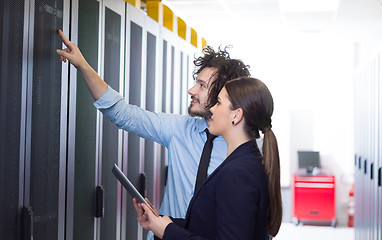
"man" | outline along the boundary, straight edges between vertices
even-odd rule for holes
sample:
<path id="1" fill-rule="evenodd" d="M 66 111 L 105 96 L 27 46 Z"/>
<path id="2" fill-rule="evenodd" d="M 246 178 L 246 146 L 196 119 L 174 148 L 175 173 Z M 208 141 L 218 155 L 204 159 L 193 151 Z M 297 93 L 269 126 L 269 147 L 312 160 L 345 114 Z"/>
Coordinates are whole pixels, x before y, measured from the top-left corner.
<path id="1" fill-rule="evenodd" d="M 67 48 L 63 50 L 57 50 L 61 61 L 69 60 L 81 73 L 93 97 L 97 101 L 93 104 L 109 119 L 120 128 L 144 138 L 154 141 L 167 147 L 168 151 L 168 175 L 164 198 L 159 213 L 175 217 L 185 217 L 189 202 L 195 190 L 195 185 L 199 162 L 206 142 L 208 125 L 210 118 L 209 106 L 214 105 L 220 90 L 226 81 L 242 76 L 250 76 L 249 72 L 246 66 L 239 60 L 231 59 L 225 48 L 216 52 L 210 47 L 204 48 L 204 56 L 197 58 L 194 63 L 198 69 L 194 75 L 196 83 L 188 92 L 191 96 L 191 102 L 188 110 L 190 115 L 184 116 L 171 114 L 150 112 L 136 106 L 128 104 L 118 93 L 107 85 L 90 66 L 83 57 L 77 46 L 66 39 L 63 33 L 59 30 L 59 34 Z M 211 173 L 226 158 L 227 147 L 223 137 L 218 137 L 213 140 L 213 144 L 207 175 Z M 201 184 L 204 179 L 200 178 Z"/>

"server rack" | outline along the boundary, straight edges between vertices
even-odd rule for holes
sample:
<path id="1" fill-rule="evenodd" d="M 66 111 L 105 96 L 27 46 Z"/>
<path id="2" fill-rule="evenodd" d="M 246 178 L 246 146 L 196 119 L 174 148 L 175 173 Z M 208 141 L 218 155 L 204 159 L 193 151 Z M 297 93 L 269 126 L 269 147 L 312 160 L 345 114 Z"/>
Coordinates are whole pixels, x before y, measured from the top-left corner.
<path id="1" fill-rule="evenodd" d="M 379 53 L 358 69 L 355 85 L 356 92 L 355 105 L 356 148 L 355 163 L 355 216 L 354 220 L 355 226 L 355 235 L 356 239 L 382 239 L 381 218 L 381 137 L 381 91 L 381 66 L 380 55 Z"/>
<path id="2" fill-rule="evenodd" d="M 135 210 L 129 209 L 130 199 L 110 173 L 112 163 L 117 163 L 130 178 L 134 179 L 136 186 L 141 185 L 141 173 L 146 173 L 146 184 L 142 187 L 156 207 L 160 206 L 166 180 L 167 155 L 165 149 L 157 144 L 123 132 L 110 124 L 92 105 L 93 100 L 79 73 L 69 64 L 62 64 L 54 50 L 64 47 L 57 33 L 60 28 L 72 42 L 78 45 L 88 62 L 108 84 L 125 96 L 128 101 L 152 111 L 159 111 L 185 114 L 187 104 L 187 89 L 192 81 L 191 74 L 192 56 L 196 49 L 175 34 L 154 21 L 141 11 L 122 0 L 35 0 L 15 1 L 5 0 L 0 7 L 0 56 L 1 60 L 0 103 L 0 129 L 3 136 L 0 140 L 0 155 L 6 157 L 6 161 L 1 161 L 1 188 L 6 190 L 0 198 L 1 209 L 0 220 L 0 238 L 13 240 L 33 237 L 40 239 L 144 239 L 146 233 L 137 225 Z M 130 61 L 138 53 L 139 61 Z"/>

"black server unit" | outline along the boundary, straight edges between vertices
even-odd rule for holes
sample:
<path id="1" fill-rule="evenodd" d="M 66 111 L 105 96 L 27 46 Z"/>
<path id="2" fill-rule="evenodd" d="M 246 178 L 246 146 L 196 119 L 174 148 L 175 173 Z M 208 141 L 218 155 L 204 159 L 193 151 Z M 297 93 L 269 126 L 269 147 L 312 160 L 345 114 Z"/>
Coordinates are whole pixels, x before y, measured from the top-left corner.
<path id="1" fill-rule="evenodd" d="M 83 80 L 82 76 L 78 71 L 77 76 L 76 109 L 75 148 L 74 192 L 73 201 L 73 240 L 91 239 L 95 239 L 94 232 L 95 201 L 96 183 L 96 150 L 97 138 L 96 134 L 97 130 L 97 111 L 93 105 L 94 101 L 88 89 Z M 99 32 L 99 2 L 96 0 L 80 0 L 78 6 L 78 45 L 83 55 L 95 71 L 98 71 L 98 59 L 99 55 L 98 50 L 99 40 L 98 42 Z"/>
<path id="2" fill-rule="evenodd" d="M 31 132 L 30 137 L 26 142 L 30 141 L 30 158 L 26 160 L 30 165 L 30 189 L 29 204 L 34 212 L 33 223 L 34 239 L 57 239 L 59 234 L 64 234 L 57 229 L 60 224 L 59 213 L 59 200 L 60 196 L 64 190 L 60 182 L 60 174 L 64 174 L 65 170 L 61 169 L 60 163 L 61 159 L 60 152 L 62 146 L 61 141 L 66 141 L 66 139 L 61 139 L 61 107 L 61 63 L 57 57 L 55 50 L 61 47 L 62 43 L 57 34 L 57 29 L 63 29 L 63 0 L 49 0 L 51 1 L 36 0 L 34 7 L 35 13 L 34 17 L 33 62 L 33 74 L 32 87 Z"/>
<path id="3" fill-rule="evenodd" d="M 117 208 L 118 194 L 117 196 L 118 187 L 116 178 L 110 174 L 113 164 L 118 164 L 119 146 L 119 130 L 108 119 L 104 118 L 103 123 L 102 146 L 102 178 L 101 176 L 102 185 L 105 189 L 105 215 L 101 220 L 100 239 L 117 239 L 116 230 L 117 222 Z M 104 54 L 104 81 L 117 91 L 120 91 L 119 82 L 120 84 L 120 73 L 121 31 L 122 17 L 117 13 L 105 6 L 105 34 L 104 38 L 105 43 Z"/>
<path id="4" fill-rule="evenodd" d="M 3 192 L 0 198 L 1 209 L 0 220 L 0 239 L 62 239 L 64 235 L 65 173 L 66 126 L 67 122 L 63 117 L 66 113 L 66 102 L 67 97 L 64 93 L 67 87 L 62 80 L 64 75 L 61 64 L 55 52 L 56 48 L 61 48 L 61 41 L 57 34 L 57 29 L 63 29 L 64 21 L 64 0 L 9 1 L 4 0 L 0 7 L 0 55 L 1 59 L 0 68 L 1 79 L 0 84 L 0 124 L 1 188 Z"/>
<path id="5" fill-rule="evenodd" d="M 141 106 L 141 93 L 142 65 L 143 31 L 142 27 L 130 20 L 130 30 L 130 59 L 129 98 L 129 103 L 134 105 Z M 142 189 L 140 182 L 140 137 L 134 134 L 130 133 L 128 135 L 128 177 L 137 188 Z M 127 239 L 138 239 L 138 224 L 136 219 L 136 215 L 134 207 L 130 198 L 128 198 L 127 209 L 127 218 L 126 225 Z"/>
<path id="6" fill-rule="evenodd" d="M 0 239 L 18 239 L 21 231 L 21 208 L 23 204 L 23 186 L 24 182 L 23 175 L 23 170 L 24 166 L 23 157 L 24 148 L 22 145 L 22 140 L 20 128 L 22 115 L 22 98 L 26 97 L 22 95 L 23 85 L 23 43 L 24 35 L 24 1 L 3 0 L 0 6 L 0 188 L 2 192 L 0 195 Z"/>
<path id="7" fill-rule="evenodd" d="M 167 90 L 167 71 L 168 57 L 167 52 L 168 44 L 166 40 L 163 40 L 162 45 L 162 98 L 162 112 L 166 112 L 166 108 L 167 100 L 166 102 Z M 162 200 L 164 196 L 166 182 L 167 180 L 167 170 L 168 170 L 166 158 L 167 153 L 167 149 L 163 146 L 161 146 L 160 155 L 160 199 Z"/>

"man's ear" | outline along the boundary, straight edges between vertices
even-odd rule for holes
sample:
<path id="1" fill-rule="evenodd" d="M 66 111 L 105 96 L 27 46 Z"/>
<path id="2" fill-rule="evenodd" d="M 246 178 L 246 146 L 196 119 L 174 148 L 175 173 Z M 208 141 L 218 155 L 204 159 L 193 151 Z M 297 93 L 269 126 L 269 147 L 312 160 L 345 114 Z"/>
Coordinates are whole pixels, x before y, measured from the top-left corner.
<path id="1" fill-rule="evenodd" d="M 233 121 L 235 125 L 239 123 L 243 120 L 243 112 L 242 108 L 237 108 L 239 109 L 235 109 L 234 112 Z"/>

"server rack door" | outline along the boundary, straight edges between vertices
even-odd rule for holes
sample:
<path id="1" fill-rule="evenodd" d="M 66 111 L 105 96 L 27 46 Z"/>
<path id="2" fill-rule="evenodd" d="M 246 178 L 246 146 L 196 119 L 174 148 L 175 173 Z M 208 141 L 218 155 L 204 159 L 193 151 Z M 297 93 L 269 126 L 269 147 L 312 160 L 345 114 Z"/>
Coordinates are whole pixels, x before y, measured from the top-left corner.
<path id="1" fill-rule="evenodd" d="M 190 82 L 190 79 L 192 79 L 192 72 L 190 72 L 190 55 L 194 56 L 195 50 L 197 50 L 189 45 L 191 44 L 187 42 L 181 38 L 178 38 L 178 43 L 180 58 L 179 60 L 180 64 L 179 68 L 180 84 L 179 88 L 180 90 L 180 114 L 187 114 L 188 102 L 189 97 L 188 92 L 187 92 L 190 87 L 192 87 L 193 81 Z"/>
<path id="2" fill-rule="evenodd" d="M 101 155 L 99 166 L 99 181 L 103 187 L 104 191 L 104 216 L 101 220 L 100 231 L 100 239 L 104 240 L 115 239 L 120 239 L 120 229 L 121 189 L 118 184 L 116 178 L 110 173 L 114 164 L 121 165 L 122 161 L 122 131 L 117 129 L 115 125 L 111 123 L 108 119 L 104 118 L 102 122 Z M 102 37 L 104 46 L 103 55 L 103 75 L 105 82 L 118 92 L 122 92 L 123 86 L 123 77 L 124 35 L 125 3 L 122 1 L 104 1 L 103 11 L 104 13 L 103 30 Z"/>
<path id="3" fill-rule="evenodd" d="M 184 60 L 184 54 L 182 50 L 180 50 L 179 53 L 179 92 L 179 113 L 181 114 L 185 114 L 184 107 L 185 103 L 184 100 L 184 96 L 187 94 L 185 90 L 184 89 L 185 84 L 184 71 L 184 65 L 185 67 Z"/>
<path id="4" fill-rule="evenodd" d="M 146 110 L 154 112 L 155 110 L 155 90 L 156 84 L 155 68 L 156 60 L 155 62 L 156 52 L 156 37 L 152 34 L 148 32 L 147 35 L 146 68 Z M 154 185 L 153 187 L 154 165 L 154 142 L 150 140 L 145 140 L 145 166 L 144 171 L 146 175 L 146 193 L 151 202 L 154 198 L 153 191 Z"/>
<path id="5" fill-rule="evenodd" d="M 156 112 L 160 111 L 159 104 L 161 103 L 161 99 L 159 95 L 161 87 L 158 80 L 159 68 L 158 54 L 159 50 L 158 46 L 159 24 L 149 17 L 145 17 L 146 43 L 146 88 L 145 92 L 146 96 L 145 102 L 147 111 Z M 159 165 L 157 161 L 160 161 L 159 150 L 160 146 L 156 143 L 149 140 L 145 140 L 145 163 L 144 170 L 146 177 L 147 196 L 154 205 L 155 207 L 159 209 L 159 191 L 157 186 L 158 170 Z"/>
<path id="6" fill-rule="evenodd" d="M 175 57 L 175 46 L 173 45 L 171 45 L 170 52 L 171 50 L 170 69 L 170 107 L 170 112 L 172 113 L 176 113 L 177 111 L 177 109 L 175 107 L 175 101 L 176 103 L 175 96 L 176 91 L 175 84 L 175 70 L 176 72 L 175 66 L 176 62 Z"/>
<path id="7" fill-rule="evenodd" d="M 180 65 L 184 62 L 181 62 L 181 56 L 178 41 L 175 41 L 175 45 L 171 48 L 173 58 L 172 65 L 172 79 L 171 77 L 172 83 L 172 103 L 171 101 L 172 107 L 172 112 L 176 114 L 180 114 L 181 107 L 180 104 L 181 94 L 180 92 L 182 79 L 180 79 L 181 74 L 181 69 Z M 177 37 L 176 35 L 176 40 L 178 40 Z"/>
<path id="8" fill-rule="evenodd" d="M 97 138 L 96 134 L 97 130 L 97 111 L 92 104 L 94 101 L 80 73 L 78 71 L 77 78 L 76 107 L 75 152 L 74 190 L 73 217 L 73 240 L 88 239 L 94 239 L 95 218 L 94 217 L 94 195 L 96 183 L 96 164 Z M 93 69 L 98 72 L 98 59 L 99 55 L 98 50 L 99 40 L 99 1 L 95 0 L 80 0 L 78 8 L 78 45 L 83 55 Z"/>
<path id="9" fill-rule="evenodd" d="M 173 32 L 162 26 L 160 28 L 160 41 L 162 44 L 161 54 L 162 64 L 161 68 L 163 73 L 161 74 L 162 80 L 162 112 L 169 113 L 174 113 L 174 107 L 173 103 L 174 99 L 174 61 L 175 48 L 174 48 L 176 37 Z M 161 157 L 160 164 L 160 200 L 162 201 L 164 196 L 168 173 L 168 150 L 162 145 L 160 153 Z"/>
<path id="10" fill-rule="evenodd" d="M 0 196 L 0 239 L 4 239 L 15 240 L 20 238 L 20 230 L 21 207 L 23 203 L 23 170 L 24 164 L 23 160 L 24 152 L 24 147 L 23 143 L 25 140 L 24 131 L 20 131 L 25 128 L 25 115 L 21 113 L 25 111 L 25 97 L 22 93 L 25 89 L 26 82 L 25 67 L 23 69 L 23 48 L 25 35 L 24 34 L 24 1 L 4 0 L 0 6 L 0 130 L 1 134 L 0 139 L 0 188 L 2 192 Z"/>
<path id="11" fill-rule="evenodd" d="M 31 71 L 28 77 L 28 95 L 32 97 L 27 100 L 27 125 L 26 177 L 29 181 L 26 185 L 26 198 L 25 205 L 31 206 L 34 213 L 33 222 L 34 239 L 64 239 L 65 199 L 66 145 L 66 124 L 67 83 L 67 72 L 63 71 L 61 63 L 58 59 L 55 50 L 62 47 L 61 39 L 57 36 L 57 29 L 62 29 L 67 33 L 64 27 L 64 19 L 68 22 L 68 1 L 58 0 L 36 0 L 30 2 L 31 12 L 30 22 L 33 27 L 30 31 L 31 35 L 31 45 L 28 51 L 34 52 L 28 67 Z"/>
<path id="12" fill-rule="evenodd" d="M 147 73 L 144 71 L 145 65 L 145 59 L 144 55 L 145 49 L 145 39 L 143 30 L 144 20 L 143 15 L 139 10 L 128 4 L 127 5 L 127 9 L 128 13 L 126 22 L 127 26 L 126 38 L 128 39 L 129 45 L 126 46 L 126 57 L 129 61 L 128 68 L 128 86 L 127 97 L 130 104 L 136 105 L 144 108 L 146 86 L 144 75 Z M 145 189 L 143 177 L 144 177 L 144 140 L 132 133 L 128 133 L 127 142 L 127 153 L 125 153 L 128 159 L 124 159 L 124 170 L 127 171 L 127 175 L 131 181 L 141 192 Z M 126 211 L 123 213 L 126 214 L 126 223 L 123 227 L 125 238 L 123 239 L 142 239 L 143 232 L 136 219 L 136 214 L 131 197 L 124 194 L 123 201 L 126 206 Z"/>
<path id="13" fill-rule="evenodd" d="M 378 56 L 378 61 L 377 65 L 378 70 L 376 82 L 377 96 L 377 107 L 376 105 L 377 111 L 377 133 L 378 131 L 376 147 L 377 151 L 377 169 L 376 167 L 377 175 L 376 181 L 377 183 L 377 193 L 376 200 L 378 204 L 376 213 L 377 217 L 377 239 L 382 240 L 382 189 L 382 178 L 381 174 L 382 166 L 382 122 L 381 124 L 382 118 L 382 109 L 381 111 L 382 103 L 382 80 L 381 82 L 382 74 L 382 64 L 381 53 Z"/>
<path id="14" fill-rule="evenodd" d="M 147 42 L 146 55 L 146 100 L 145 98 L 146 106 L 146 110 L 154 112 L 155 110 L 155 81 L 156 83 L 155 74 L 155 70 L 156 46 L 156 38 L 152 33 L 147 32 L 146 37 L 147 35 L 146 44 Z M 154 200 L 154 180 L 155 150 L 155 146 L 153 141 L 145 139 L 144 144 L 144 159 L 145 195 L 153 204 Z M 148 231 L 145 229 L 143 235 L 146 236 Z"/>
<path id="15" fill-rule="evenodd" d="M 162 63 L 162 72 L 161 76 L 162 84 L 162 95 L 161 93 L 162 99 L 161 110 L 162 112 L 166 112 L 167 99 L 168 94 L 167 93 L 168 83 L 167 85 L 168 73 L 168 61 L 169 57 L 168 52 L 168 45 L 167 41 L 163 39 L 162 42 L 162 47 L 161 51 L 162 59 L 161 57 Z M 160 182 L 159 186 L 160 192 L 160 200 L 161 202 L 164 196 L 165 188 L 165 187 L 167 179 L 167 168 L 168 164 L 167 157 L 167 149 L 163 146 L 161 146 L 160 153 Z"/>
<path id="16" fill-rule="evenodd" d="M 378 90 L 377 86 L 379 66 L 378 58 L 376 58 L 373 63 L 374 67 L 373 82 L 372 86 L 373 96 L 373 105 L 372 114 L 373 128 L 372 132 L 373 142 L 373 161 L 371 177 L 373 192 L 372 194 L 373 198 L 372 205 L 373 203 L 373 209 L 372 213 L 373 217 L 373 238 L 378 240 L 378 214 L 377 216 L 378 210 L 378 201 L 377 203 L 378 195 L 377 189 L 378 185 L 377 179 L 378 163 L 378 107 Z"/>

